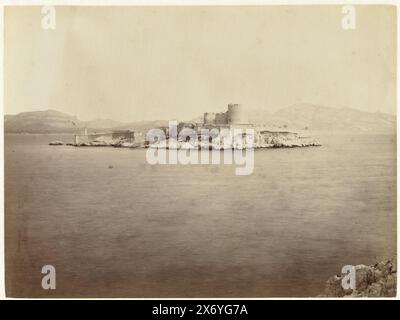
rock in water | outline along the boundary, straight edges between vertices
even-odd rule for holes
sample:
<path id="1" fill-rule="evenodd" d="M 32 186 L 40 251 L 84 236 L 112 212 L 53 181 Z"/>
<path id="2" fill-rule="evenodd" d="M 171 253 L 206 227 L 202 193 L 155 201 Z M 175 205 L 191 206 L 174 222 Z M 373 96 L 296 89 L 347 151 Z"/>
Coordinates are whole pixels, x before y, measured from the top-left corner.
<path id="1" fill-rule="evenodd" d="M 55 146 L 60 145 L 64 145 L 64 142 L 59 140 L 57 140 L 50 142 L 49 145 Z"/>

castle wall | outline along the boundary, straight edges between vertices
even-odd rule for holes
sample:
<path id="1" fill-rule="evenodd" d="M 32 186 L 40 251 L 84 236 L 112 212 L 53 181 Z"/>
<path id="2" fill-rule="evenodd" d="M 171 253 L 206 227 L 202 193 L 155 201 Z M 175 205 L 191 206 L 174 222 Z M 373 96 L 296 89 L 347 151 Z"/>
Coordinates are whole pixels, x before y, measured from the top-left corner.
<path id="1" fill-rule="evenodd" d="M 227 124 L 228 122 L 227 112 L 223 112 L 225 113 L 217 113 L 215 116 L 215 123 L 218 124 Z"/>
<path id="2" fill-rule="evenodd" d="M 215 113 L 204 113 L 204 124 L 213 124 L 215 123 L 215 119 L 216 117 Z"/>
<path id="3" fill-rule="evenodd" d="M 247 115 L 243 106 L 239 104 L 229 104 L 227 113 L 228 121 L 229 124 L 247 124 L 249 123 Z"/>

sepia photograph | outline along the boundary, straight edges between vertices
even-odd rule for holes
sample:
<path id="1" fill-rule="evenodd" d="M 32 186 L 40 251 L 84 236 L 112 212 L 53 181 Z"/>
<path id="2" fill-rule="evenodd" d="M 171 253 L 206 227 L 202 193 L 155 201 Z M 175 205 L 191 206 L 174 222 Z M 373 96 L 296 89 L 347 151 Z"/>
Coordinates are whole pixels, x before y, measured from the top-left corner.
<path id="1" fill-rule="evenodd" d="M 6 5 L 3 9 L 4 248 L 5 298 L 179 298 L 316 298 L 393 298 L 397 297 L 397 6 L 386 4 L 352 4 L 350 0 L 344 4 L 205 5 L 143 5 Z M 181 316 L 198 310 L 172 309 L 155 303 L 152 315 L 173 314 Z M 216 314 L 247 314 L 245 300 L 237 309 L 215 308 Z"/>

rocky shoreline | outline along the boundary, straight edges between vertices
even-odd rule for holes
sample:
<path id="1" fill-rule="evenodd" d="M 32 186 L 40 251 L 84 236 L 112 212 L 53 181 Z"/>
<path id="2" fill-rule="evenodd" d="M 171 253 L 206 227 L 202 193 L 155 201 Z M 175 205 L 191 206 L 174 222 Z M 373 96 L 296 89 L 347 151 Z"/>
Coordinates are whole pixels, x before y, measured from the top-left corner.
<path id="1" fill-rule="evenodd" d="M 397 271 L 392 260 L 385 260 L 387 261 L 382 261 L 372 266 L 362 265 L 355 266 L 355 289 L 344 289 L 342 285 L 342 281 L 345 276 L 344 274 L 340 275 L 335 275 L 329 278 L 326 283 L 324 294 L 320 295 L 320 297 L 342 297 L 346 298 L 363 297 L 396 297 L 397 279 Z"/>
<path id="2" fill-rule="evenodd" d="M 121 139 L 108 142 L 104 141 L 92 141 L 80 143 L 65 143 L 62 141 L 58 140 L 50 142 L 49 145 L 54 146 L 58 146 L 65 145 L 79 147 L 105 147 L 128 148 L 148 148 L 148 147 L 164 149 L 173 149 L 169 147 L 168 140 L 161 143 L 157 143 L 149 145 L 144 142 L 128 142 Z M 293 138 L 281 137 L 273 137 L 264 143 L 256 142 L 253 146 L 254 149 L 279 148 L 313 147 L 322 145 L 317 140 L 309 137 L 297 137 Z M 224 147 L 217 144 L 205 145 L 198 143 L 196 145 L 190 146 L 190 149 L 207 149 L 224 150 Z M 174 149 L 188 149 L 188 142 L 176 141 L 174 143 Z M 228 149 L 245 149 L 245 146 L 232 146 Z"/>

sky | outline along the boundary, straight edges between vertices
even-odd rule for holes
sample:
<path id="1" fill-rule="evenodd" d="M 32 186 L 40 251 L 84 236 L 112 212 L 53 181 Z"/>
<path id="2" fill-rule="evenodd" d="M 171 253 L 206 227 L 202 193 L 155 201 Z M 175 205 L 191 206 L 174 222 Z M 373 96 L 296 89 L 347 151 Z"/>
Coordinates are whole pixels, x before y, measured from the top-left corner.
<path id="1" fill-rule="evenodd" d="M 221 6 L 185 7 L 56 7 L 56 29 L 43 30 L 41 7 L 9 7 L 5 9 L 4 110 L 6 114 L 48 109 L 55 109 L 78 117 L 82 120 L 106 118 L 122 121 L 132 121 L 166 119 L 191 119 L 205 112 L 224 112 L 228 103 L 240 103 L 251 109 L 261 109 L 272 112 L 291 105 L 305 103 L 334 107 L 349 107 L 371 112 L 396 113 L 396 8 L 392 6 L 356 6 L 356 29 L 344 30 L 341 23 L 343 18 L 342 6 L 279 6 L 225 7 Z"/>

